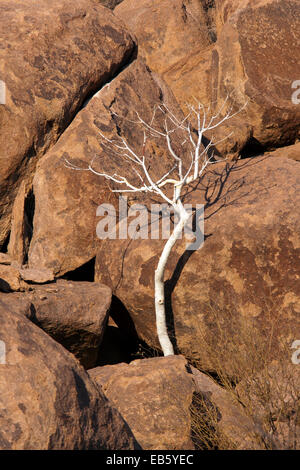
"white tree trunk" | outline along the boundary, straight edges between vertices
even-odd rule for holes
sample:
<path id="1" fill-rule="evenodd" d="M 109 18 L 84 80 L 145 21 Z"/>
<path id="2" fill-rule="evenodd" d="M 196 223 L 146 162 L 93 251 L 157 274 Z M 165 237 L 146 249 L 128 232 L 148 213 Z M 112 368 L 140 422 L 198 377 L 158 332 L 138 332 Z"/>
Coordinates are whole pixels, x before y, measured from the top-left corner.
<path id="1" fill-rule="evenodd" d="M 165 305 L 164 278 L 165 268 L 171 251 L 173 247 L 180 235 L 190 215 L 186 212 L 181 205 L 179 212 L 179 221 L 175 227 L 173 232 L 165 245 L 159 260 L 155 273 L 155 302 L 156 322 L 158 338 L 163 352 L 164 356 L 174 355 L 174 350 L 167 331 L 166 318 Z"/>

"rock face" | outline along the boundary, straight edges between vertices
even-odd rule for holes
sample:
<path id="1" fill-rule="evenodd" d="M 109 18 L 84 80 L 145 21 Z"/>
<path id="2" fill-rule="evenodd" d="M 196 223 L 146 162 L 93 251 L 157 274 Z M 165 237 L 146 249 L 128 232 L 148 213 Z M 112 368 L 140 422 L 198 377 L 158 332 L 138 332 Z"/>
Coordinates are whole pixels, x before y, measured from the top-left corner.
<path id="1" fill-rule="evenodd" d="M 286 355 L 278 360 L 273 360 L 270 364 L 266 365 L 257 373 L 244 378 L 237 386 L 237 392 L 240 400 L 250 413 L 258 418 L 262 424 L 265 434 L 271 437 L 272 448 L 277 449 L 299 449 L 300 441 L 300 426 L 299 419 L 300 405 L 299 401 L 300 379 L 300 370 L 296 364 L 292 364 L 289 356 L 291 351 L 288 351 Z"/>
<path id="2" fill-rule="evenodd" d="M 0 63 L 0 78 L 5 83 L 6 93 L 6 103 L 0 105 L 0 156 L 1 160 L 0 177 L 0 247 L 5 240 L 9 231 L 12 205 L 21 181 L 26 180 L 26 187 L 30 183 L 38 158 L 57 141 L 60 135 L 68 125 L 88 95 L 94 92 L 115 74 L 129 59 L 135 47 L 133 40 L 124 28 L 123 24 L 106 8 L 89 0 L 55 0 L 51 2 L 44 0 L 38 2 L 10 0 L 1 2 L 0 11 L 0 40 L 1 44 Z"/>
<path id="3" fill-rule="evenodd" d="M 25 255 L 28 251 L 29 242 L 31 234 L 31 232 L 27 216 L 25 212 L 26 188 L 25 181 L 22 181 L 13 205 L 12 215 L 11 222 L 11 229 L 9 242 L 8 247 L 8 254 L 10 255 L 11 259 L 18 263 L 21 267 L 25 259 Z"/>
<path id="4" fill-rule="evenodd" d="M 124 0 L 93 0 L 96 2 L 100 3 L 104 6 L 113 10 L 116 6 L 122 2 Z"/>
<path id="5" fill-rule="evenodd" d="M 281 148 L 278 149 L 270 153 L 270 156 L 275 157 L 283 157 L 291 159 L 300 162 L 300 142 L 299 142 L 294 145 L 289 146 Z"/>
<path id="6" fill-rule="evenodd" d="M 211 440 L 210 445 L 219 449 L 226 448 L 242 450 L 249 449 L 263 449 L 263 436 L 262 427 L 259 422 L 255 424 L 253 420 L 247 416 L 242 407 L 227 390 L 220 386 L 209 377 L 193 367 L 191 369 L 195 386 L 195 395 L 191 409 L 193 422 L 194 440 L 201 448 Z M 206 436 L 207 440 L 204 440 L 203 427 L 211 432 Z"/>
<path id="7" fill-rule="evenodd" d="M 147 121 L 150 122 L 155 105 L 165 102 L 180 116 L 180 111 L 174 98 L 160 81 L 150 73 L 141 60 L 134 62 L 98 93 L 77 116 L 54 147 L 42 158 L 34 179 L 33 188 L 35 199 L 34 230 L 29 252 L 29 268 L 49 268 L 58 276 L 79 267 L 94 257 L 99 247 L 100 241 L 95 231 L 99 220 L 96 216 L 97 207 L 103 203 L 113 204 L 118 208 L 118 197 L 111 192 L 112 184 L 102 177 L 87 171 L 75 171 L 65 166 L 66 159 L 81 168 L 87 168 L 94 158 L 94 169 L 101 172 L 105 171 L 111 174 L 133 175 L 133 183 L 140 184 L 139 180 L 126 160 L 118 158 L 105 147 L 100 132 L 108 138 L 118 138 L 118 133 L 125 137 L 134 150 L 140 153 L 143 146 L 143 133 L 140 127 L 129 122 L 137 119 L 136 111 Z M 158 139 L 152 139 L 146 149 L 149 154 L 150 172 L 153 177 L 161 176 L 170 163 L 164 159 L 164 149 Z M 126 119 L 119 119 L 114 113 Z"/>
<path id="8" fill-rule="evenodd" d="M 132 361 L 130 365 L 122 364 L 100 367 L 90 370 L 89 374 L 96 383 L 100 385 L 105 394 L 126 420 L 143 449 L 152 450 L 181 450 L 194 448 L 190 437 L 191 423 L 189 408 L 192 401 L 194 387 L 191 374 L 187 373 L 186 367 L 187 363 L 183 357 L 179 356 L 163 357 Z"/>
<path id="9" fill-rule="evenodd" d="M 80 282 L 71 282 L 60 280 L 55 283 L 42 286 L 36 286 L 30 291 L 25 294 L 11 294 L 2 296 L 3 301 L 10 305 L 18 300 L 24 307 L 24 314 L 53 338 L 76 356 L 85 368 L 95 367 L 99 347 L 101 343 L 107 321 L 108 313 L 111 302 L 111 289 L 98 283 Z M 30 310 L 26 304 L 30 301 Z"/>
<path id="10" fill-rule="evenodd" d="M 174 334 L 178 350 L 187 357 L 199 358 L 202 370 L 219 368 L 219 358 L 227 352 L 228 360 L 222 364 L 223 372 L 233 373 L 234 359 L 230 360 L 230 354 L 244 354 L 245 347 L 243 334 L 248 332 L 266 345 L 265 338 L 273 332 L 271 348 L 272 354 L 276 354 L 280 338 L 285 343 L 294 339 L 296 331 L 300 332 L 299 315 L 300 308 L 299 275 L 299 236 L 300 230 L 298 213 L 295 209 L 300 203 L 299 196 L 300 170 L 297 162 L 281 158 L 259 158 L 252 160 L 243 160 L 235 164 L 216 164 L 207 171 L 203 179 L 183 202 L 205 203 L 205 242 L 201 249 L 194 251 L 186 250 L 186 244 L 183 240 L 177 242 L 168 261 L 165 274 L 166 302 L 171 334 Z M 102 245 L 96 261 L 96 280 L 110 286 L 131 314 L 138 334 L 150 345 L 157 347 L 154 307 L 154 272 L 165 241 L 152 239 L 138 240 L 106 240 Z"/>
<path id="11" fill-rule="evenodd" d="M 211 44 L 215 36 L 209 27 L 207 14 L 201 1 L 195 0 L 173 0 L 172 4 L 167 0 L 124 0 L 115 10 L 115 14 L 121 18 L 127 24 L 129 28 L 136 36 L 138 40 L 139 50 L 140 55 L 144 58 L 151 69 L 159 74 L 163 74 L 170 67 L 182 59 L 189 56 L 201 47 L 202 50 Z"/>
<path id="12" fill-rule="evenodd" d="M 207 27 L 202 28 L 202 33 L 197 36 L 191 27 L 185 28 L 181 25 L 181 15 L 175 9 L 169 14 L 176 26 L 172 29 L 179 30 L 178 37 L 184 45 L 177 56 L 177 60 L 173 60 L 173 50 L 178 51 L 163 29 L 156 27 L 156 15 L 160 14 L 165 6 L 169 10 L 168 2 L 139 1 L 140 16 L 133 14 L 134 1 L 126 0 L 115 10 L 117 14 L 123 18 L 138 39 L 140 54 L 146 57 L 147 63 L 151 69 L 159 71 L 172 90 L 183 109 L 196 98 L 206 105 L 213 105 L 213 112 L 220 108 L 228 95 L 236 110 L 240 109 L 247 103 L 246 108 L 237 116 L 235 121 L 228 121 L 227 135 L 234 131 L 234 136 L 218 146 L 218 151 L 236 158 L 243 151 L 250 157 L 258 149 L 270 149 L 280 146 L 292 144 L 299 138 L 300 124 L 300 108 L 292 101 L 292 85 L 298 75 L 298 65 L 300 58 L 299 30 L 300 26 L 300 4 L 291 0 L 247 0 L 204 2 L 206 11 L 204 17 L 208 26 L 210 21 L 217 38 L 216 44 L 203 38 L 207 33 Z M 187 13 L 192 7 L 190 2 L 179 1 L 175 4 L 185 4 Z M 214 136 L 217 141 L 225 135 L 216 131 Z M 161 14 L 160 21 L 164 21 L 165 15 Z M 201 25 L 198 14 L 196 24 Z M 182 35 L 189 38 L 182 41 Z M 215 8 L 209 8 L 214 2 Z M 208 11 L 213 12 L 209 18 Z M 193 45 L 189 40 L 195 39 Z"/>
<path id="13" fill-rule="evenodd" d="M 4 265 L 0 264 L 0 292 L 4 292 L 8 293 L 10 292 L 24 290 L 26 286 L 24 282 L 22 281 L 19 270 L 16 268 L 10 265 Z"/>
<path id="14" fill-rule="evenodd" d="M 1 301 L 0 314 L 0 338 L 6 345 L 5 363 L 0 364 L 0 448 L 8 450 L 39 449 L 134 449 L 137 444 L 125 422 L 87 375 L 84 370 L 71 355 L 45 333 L 25 318 L 13 313 Z"/>

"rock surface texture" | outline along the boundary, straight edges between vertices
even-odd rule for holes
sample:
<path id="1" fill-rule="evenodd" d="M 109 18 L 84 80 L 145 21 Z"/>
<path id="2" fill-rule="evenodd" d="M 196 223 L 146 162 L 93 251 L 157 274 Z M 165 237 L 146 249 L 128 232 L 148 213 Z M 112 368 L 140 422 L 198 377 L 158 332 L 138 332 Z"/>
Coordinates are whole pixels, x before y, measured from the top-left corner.
<path id="1" fill-rule="evenodd" d="M 77 113 L 86 97 L 97 90 L 117 72 L 129 59 L 135 47 L 134 42 L 122 23 L 106 8 L 89 0 L 56 0 L 52 1 L 42 0 L 38 2 L 11 0 L 1 2 L 0 9 L 0 67 L 1 79 L 6 85 L 6 103 L 0 106 L 0 200 L 0 247 L 9 233 L 12 205 L 21 181 L 25 179 L 27 186 L 32 179 L 37 161 L 56 141 Z"/>
<path id="2" fill-rule="evenodd" d="M 194 387 L 191 374 L 187 373 L 186 369 L 187 361 L 181 356 L 172 356 L 165 358 L 153 358 L 133 361 L 128 365 L 122 364 L 100 367 L 90 370 L 89 374 L 96 383 L 100 385 L 105 394 L 126 420 L 143 449 L 153 450 L 157 449 L 164 450 L 193 449 L 194 447 L 190 437 L 191 423 L 189 408 L 192 402 L 193 392 Z"/>
<path id="3" fill-rule="evenodd" d="M 236 110 L 246 107 L 235 121 L 228 122 L 227 135 L 233 132 L 233 136 L 218 146 L 219 152 L 235 157 L 244 149 L 249 157 L 254 150 L 292 144 L 299 138 L 300 124 L 300 108 L 292 101 L 292 85 L 298 75 L 298 64 L 300 60 L 300 40 L 298 32 L 300 28 L 300 3 L 292 0 L 248 0 L 205 2 L 176 1 L 176 8 L 170 9 L 168 1 L 157 1 L 142 0 L 138 5 L 132 0 L 126 0 L 114 10 L 128 25 L 138 39 L 140 54 L 144 56 L 150 68 L 155 71 L 159 71 L 171 88 L 182 107 L 186 110 L 186 103 L 194 103 L 194 97 L 206 105 L 212 105 L 215 110 L 220 109 L 227 97 L 230 97 L 224 109 L 233 101 Z M 164 10 L 169 13 L 167 27 L 158 26 L 165 20 Z M 168 32 L 178 31 L 173 40 L 169 40 Z M 216 140 L 224 137 L 224 131 L 220 135 L 217 130 L 215 134 Z M 196 34 L 195 28 L 200 28 L 202 33 Z M 177 37 L 181 47 L 176 47 Z M 133 15 L 134 7 L 138 9 Z"/>
<path id="4" fill-rule="evenodd" d="M 40 286 L 32 286 L 30 291 L 25 293 L 3 294 L 0 299 L 9 304 L 17 302 L 24 306 L 24 314 L 53 338 L 76 356 L 85 368 L 90 368 L 95 365 L 99 347 L 101 343 L 108 318 L 108 313 L 111 302 L 111 289 L 98 283 L 80 282 L 73 282 L 60 280 L 56 283 Z M 28 301 L 31 305 L 28 310 Z"/>
<path id="5" fill-rule="evenodd" d="M 253 160 L 243 160 L 237 163 L 214 165 L 184 201 L 205 204 L 205 240 L 201 250 L 185 250 L 186 240 L 178 241 L 170 255 L 165 273 L 166 303 L 170 332 L 174 337 L 179 351 L 187 357 L 201 358 L 203 368 L 214 368 L 218 365 L 207 348 L 211 341 L 212 350 L 220 352 L 229 347 L 228 342 L 236 345 L 235 349 L 237 353 L 244 340 L 240 337 L 243 332 L 258 332 L 262 338 L 270 334 L 273 327 L 274 355 L 280 338 L 286 343 L 293 340 L 296 331 L 300 332 L 299 323 L 299 263 L 300 229 L 297 209 L 300 203 L 299 196 L 300 170 L 297 162 L 281 158 L 264 157 Z M 110 286 L 129 311 L 138 333 L 148 344 L 157 347 L 154 306 L 154 272 L 164 245 L 164 240 L 129 240 L 106 240 L 102 245 L 96 261 L 96 280 Z M 224 371 L 230 372 L 232 365 L 230 361 L 223 364 Z M 222 337 L 229 338 L 225 345 Z"/>
<path id="6" fill-rule="evenodd" d="M 25 450 L 36 449 L 137 449 L 137 444 L 127 425 L 121 417 L 91 380 L 76 360 L 61 346 L 27 319 L 12 312 L 1 301 L 0 310 L 0 337 L 6 346 L 5 364 L 0 365 L 0 449 L 12 449 Z"/>
<path id="7" fill-rule="evenodd" d="M 111 192 L 112 183 L 102 177 L 87 171 L 76 171 L 65 166 L 66 159 L 84 170 L 93 160 L 93 168 L 98 172 L 117 173 L 132 178 L 133 182 L 139 181 L 127 160 L 116 157 L 105 146 L 101 133 L 107 137 L 117 139 L 120 132 L 128 141 L 135 151 L 141 152 L 143 147 L 143 130 L 137 124 L 132 124 L 129 120 L 137 120 L 136 111 L 149 123 L 155 106 L 164 100 L 179 113 L 180 111 L 174 98 L 148 70 L 142 61 L 138 60 L 131 64 L 97 94 L 77 116 L 56 145 L 45 156 L 41 161 L 33 182 L 33 189 L 35 197 L 35 212 L 33 224 L 33 235 L 29 252 L 29 267 L 34 268 L 42 267 L 52 269 L 56 275 L 61 275 L 80 266 L 95 256 L 101 242 L 97 236 L 96 229 L 99 219 L 96 215 L 97 207 L 101 204 L 113 204 L 118 211 L 119 204 L 117 195 Z M 158 179 L 170 164 L 164 156 L 164 148 L 158 139 L 152 140 L 146 150 L 150 155 L 151 174 Z"/>

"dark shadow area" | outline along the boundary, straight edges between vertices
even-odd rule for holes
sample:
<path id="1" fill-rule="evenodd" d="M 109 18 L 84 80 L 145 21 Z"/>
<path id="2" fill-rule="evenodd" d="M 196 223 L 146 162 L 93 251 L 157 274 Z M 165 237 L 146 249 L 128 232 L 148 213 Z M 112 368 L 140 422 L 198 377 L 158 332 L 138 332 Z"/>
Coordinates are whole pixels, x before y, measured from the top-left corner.
<path id="1" fill-rule="evenodd" d="M 253 137 L 251 137 L 241 151 L 240 154 L 241 159 L 243 159 L 260 156 L 261 155 L 266 151 L 266 149 L 258 140 Z"/>
<path id="2" fill-rule="evenodd" d="M 110 311 L 110 318 L 114 321 L 106 327 L 103 339 L 98 352 L 97 366 L 102 366 L 111 364 L 115 364 L 123 362 L 128 363 L 136 359 L 140 359 L 158 356 L 158 352 L 147 345 L 147 344 L 140 340 L 137 334 L 134 323 L 127 309 L 118 297 L 113 295 Z"/>
<path id="3" fill-rule="evenodd" d="M 137 353 L 139 341 L 133 321 L 131 318 L 129 313 L 123 303 L 117 297 L 113 295 L 109 314 L 115 325 L 107 325 L 102 342 L 99 349 L 97 363 L 98 366 L 102 365 L 115 364 L 121 362 L 130 362 L 132 354 Z"/>
<path id="4" fill-rule="evenodd" d="M 35 209 L 35 198 L 32 188 L 25 199 L 24 204 L 24 254 L 25 252 L 24 261 L 25 265 L 28 261 L 28 255 L 30 243 L 33 235 L 33 221 Z"/>
<path id="5" fill-rule="evenodd" d="M 0 249 L 0 252 L 3 253 L 7 253 L 7 250 L 10 238 L 10 232 L 9 232 Z"/>
<path id="6" fill-rule="evenodd" d="M 63 279 L 71 281 L 84 282 L 82 281 L 89 282 L 94 282 L 95 268 L 95 257 L 94 257 L 86 263 L 74 270 L 66 273 L 62 276 L 62 280 Z"/>

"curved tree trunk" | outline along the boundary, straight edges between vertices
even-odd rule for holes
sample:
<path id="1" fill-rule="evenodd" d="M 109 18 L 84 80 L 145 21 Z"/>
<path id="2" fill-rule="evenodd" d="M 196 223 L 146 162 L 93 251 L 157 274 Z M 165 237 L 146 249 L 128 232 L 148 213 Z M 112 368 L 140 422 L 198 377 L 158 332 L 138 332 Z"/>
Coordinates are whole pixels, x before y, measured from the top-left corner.
<path id="1" fill-rule="evenodd" d="M 165 302 L 164 281 L 164 277 L 165 269 L 171 250 L 179 237 L 190 215 L 185 210 L 181 205 L 179 212 L 179 221 L 170 237 L 167 241 L 160 257 L 155 273 L 155 302 L 156 322 L 158 338 L 163 352 L 164 356 L 174 355 L 174 349 L 168 334 L 166 322 Z"/>

